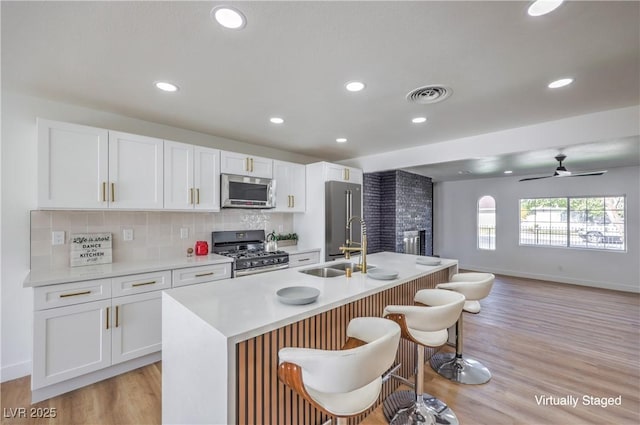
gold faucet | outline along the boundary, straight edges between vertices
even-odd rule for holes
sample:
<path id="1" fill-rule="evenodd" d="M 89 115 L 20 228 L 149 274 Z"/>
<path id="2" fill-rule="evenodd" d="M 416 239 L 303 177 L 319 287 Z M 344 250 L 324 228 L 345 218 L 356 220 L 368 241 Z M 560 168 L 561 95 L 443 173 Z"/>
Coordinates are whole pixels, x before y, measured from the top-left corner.
<path id="1" fill-rule="evenodd" d="M 361 225 L 361 243 L 355 242 L 348 239 L 346 241 L 345 246 L 339 247 L 340 251 L 344 253 L 346 259 L 350 259 L 350 252 L 361 252 L 360 263 L 361 273 L 366 274 L 367 270 L 366 256 L 367 246 L 366 224 L 364 220 L 357 216 L 352 216 L 347 223 L 346 229 L 350 233 L 352 220 L 356 219 L 359 220 Z M 358 247 L 352 247 L 353 243 L 359 245 Z"/>

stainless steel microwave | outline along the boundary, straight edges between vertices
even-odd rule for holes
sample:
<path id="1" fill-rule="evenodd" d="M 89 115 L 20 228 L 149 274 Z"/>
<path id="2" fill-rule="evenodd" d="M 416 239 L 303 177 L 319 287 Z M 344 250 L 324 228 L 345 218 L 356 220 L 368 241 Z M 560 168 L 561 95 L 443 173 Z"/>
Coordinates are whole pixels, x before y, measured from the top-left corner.
<path id="1" fill-rule="evenodd" d="M 221 174 L 221 208 L 259 208 L 263 209 L 275 207 L 275 180 L 270 179 L 228 174 Z"/>

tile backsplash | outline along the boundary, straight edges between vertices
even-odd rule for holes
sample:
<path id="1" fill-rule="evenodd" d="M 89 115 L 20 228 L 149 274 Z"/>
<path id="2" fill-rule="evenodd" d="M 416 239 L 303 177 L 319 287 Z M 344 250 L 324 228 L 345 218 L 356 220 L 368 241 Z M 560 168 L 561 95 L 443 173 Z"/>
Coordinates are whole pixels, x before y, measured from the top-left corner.
<path id="1" fill-rule="evenodd" d="M 293 233 L 293 214 L 283 213 L 265 213 L 251 210 L 233 209 L 215 213 L 185 212 L 168 212 L 164 211 L 150 212 L 128 211 L 49 211 L 35 210 L 30 212 L 31 227 L 31 268 L 60 267 L 68 267 L 70 263 L 70 235 L 76 233 L 94 233 L 109 232 L 113 234 L 113 262 L 140 261 L 174 258 L 186 255 L 187 248 L 194 247 L 196 241 L 204 240 L 211 244 L 211 232 L 221 230 L 264 230 L 268 233 L 274 230 L 280 233 Z M 52 245 L 52 231 L 65 231 L 65 245 Z M 123 237 L 123 229 L 133 229 L 134 239 L 126 242 Z M 187 228 L 188 238 L 181 238 L 181 230 Z"/>

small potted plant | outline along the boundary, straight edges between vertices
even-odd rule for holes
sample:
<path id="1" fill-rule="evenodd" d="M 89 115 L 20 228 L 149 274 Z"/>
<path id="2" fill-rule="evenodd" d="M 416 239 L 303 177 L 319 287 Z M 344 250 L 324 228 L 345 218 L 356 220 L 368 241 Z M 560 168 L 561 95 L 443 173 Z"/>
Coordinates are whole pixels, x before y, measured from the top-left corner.
<path id="1" fill-rule="evenodd" d="M 287 234 L 276 234 L 275 236 L 275 240 L 277 240 L 279 248 L 280 247 L 297 245 L 298 239 L 298 235 L 295 233 L 289 233 Z"/>

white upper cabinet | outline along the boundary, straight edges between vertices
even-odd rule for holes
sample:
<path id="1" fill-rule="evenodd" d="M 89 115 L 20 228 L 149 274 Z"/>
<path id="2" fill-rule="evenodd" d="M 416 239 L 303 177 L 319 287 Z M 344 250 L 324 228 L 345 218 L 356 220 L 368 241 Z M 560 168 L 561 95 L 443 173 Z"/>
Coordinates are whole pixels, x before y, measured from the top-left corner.
<path id="1" fill-rule="evenodd" d="M 159 209 L 163 207 L 163 140 L 133 135 L 73 124 L 38 119 L 38 208 L 94 209 L 114 208 L 133 209 Z"/>
<path id="2" fill-rule="evenodd" d="M 248 155 L 225 151 L 221 151 L 221 173 L 228 174 L 232 174 L 265 178 L 273 178 L 273 161 L 272 159 Z"/>
<path id="3" fill-rule="evenodd" d="M 190 210 L 210 210 L 215 211 L 219 210 L 220 194 L 219 196 L 220 174 L 219 168 L 220 150 L 175 142 L 164 140 L 164 205 L 165 209 Z"/>
<path id="4" fill-rule="evenodd" d="M 220 210 L 220 151 L 216 149 L 194 146 L 194 185 L 196 189 L 195 202 L 194 208 L 201 210 Z"/>
<path id="5" fill-rule="evenodd" d="M 46 120 L 38 119 L 38 208 L 106 208 L 108 204 L 106 197 L 108 177 L 108 131 L 103 129 Z"/>
<path id="6" fill-rule="evenodd" d="M 304 212 L 306 207 L 306 169 L 305 165 L 275 160 L 273 162 L 273 173 L 276 184 L 275 190 L 276 192 L 276 208 L 272 211 L 281 212 Z"/>
<path id="7" fill-rule="evenodd" d="M 163 209 L 163 140 L 154 138 L 110 131 L 109 136 L 109 208 L 135 209 Z"/>
<path id="8" fill-rule="evenodd" d="M 325 175 L 324 178 L 325 181 L 342 181 L 360 184 L 364 183 L 363 182 L 363 174 L 362 170 L 356 168 L 343 166 L 338 164 L 325 163 L 324 170 Z"/>

